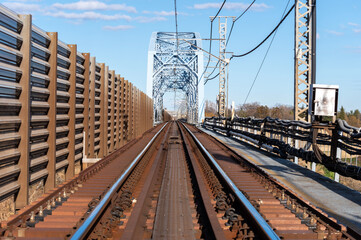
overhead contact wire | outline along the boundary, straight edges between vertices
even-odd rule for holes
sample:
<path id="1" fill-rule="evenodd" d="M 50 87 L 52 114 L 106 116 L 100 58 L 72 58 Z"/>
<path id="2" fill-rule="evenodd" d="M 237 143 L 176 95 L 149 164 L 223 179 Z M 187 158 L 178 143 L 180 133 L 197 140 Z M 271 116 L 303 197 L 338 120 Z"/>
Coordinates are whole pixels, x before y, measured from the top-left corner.
<path id="1" fill-rule="evenodd" d="M 209 39 L 210 39 L 209 51 L 207 52 L 211 53 L 212 47 L 212 43 L 213 39 L 212 41 L 213 33 L 212 35 L 213 29 L 213 23 L 214 19 L 218 16 L 226 2 L 226 0 L 224 0 L 220 8 L 217 13 L 213 19 L 211 19 L 211 24 L 210 35 Z M 209 56 L 207 64 L 205 69 L 199 78 L 198 82 L 197 83 L 197 87 L 199 83 L 203 76 L 207 70 L 209 66 L 210 60 L 211 59 L 210 56 Z"/>
<path id="2" fill-rule="evenodd" d="M 232 22 L 231 28 L 229 34 L 227 38 L 226 45 L 227 46 L 230 39 L 230 37 L 231 37 L 235 22 L 239 20 L 251 7 L 255 2 L 257 0 L 253 0 L 247 8 Z M 218 75 L 219 77 L 219 73 L 214 76 L 209 78 L 207 78 L 206 82 L 203 84 L 205 84 L 210 80 L 212 80 L 215 79 Z M 217 67 L 219 63 L 219 59 L 215 67 L 211 73 L 208 75 L 211 76 L 213 74 Z"/>
<path id="3" fill-rule="evenodd" d="M 251 53 L 260 47 L 278 28 L 289 15 L 294 8 L 295 6 L 295 4 L 294 4 L 287 13 L 278 24 L 267 37 L 256 46 L 256 47 L 249 51 L 243 54 L 237 55 L 232 55 L 232 58 L 231 56 L 230 60 L 234 58 L 243 57 Z"/>
<path id="4" fill-rule="evenodd" d="M 243 105 L 245 105 L 251 92 L 256 81 L 262 68 L 264 63 L 266 59 L 273 42 L 278 31 L 278 29 L 277 29 L 274 34 L 269 45 L 264 57 L 259 68 L 251 86 L 244 101 Z M 290 0 L 289 0 L 286 6 L 282 15 L 282 17 L 283 17 L 290 2 Z"/>
<path id="5" fill-rule="evenodd" d="M 176 45 L 177 43 L 176 48 L 178 54 L 179 47 L 179 43 L 178 32 L 178 28 L 177 13 L 177 9 L 176 4 L 177 6 L 176 0 L 174 0 L 174 10 L 175 8 L 174 13 L 175 17 L 176 33 L 176 41 L 177 41 Z"/>

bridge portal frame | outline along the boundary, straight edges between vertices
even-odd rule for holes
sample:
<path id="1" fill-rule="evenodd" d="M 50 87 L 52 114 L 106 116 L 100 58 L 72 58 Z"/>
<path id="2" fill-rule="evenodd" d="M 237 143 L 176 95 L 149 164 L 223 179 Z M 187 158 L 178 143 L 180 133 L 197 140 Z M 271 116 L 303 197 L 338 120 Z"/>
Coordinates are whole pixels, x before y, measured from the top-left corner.
<path id="1" fill-rule="evenodd" d="M 204 117 L 204 84 L 202 75 L 203 69 L 203 53 L 200 49 L 202 45 L 200 34 L 195 32 L 178 32 L 178 35 L 174 32 L 153 32 L 150 41 L 148 55 L 147 88 L 147 95 L 152 97 L 154 101 L 154 122 L 162 121 L 163 99 L 164 93 L 172 89 L 177 89 L 181 90 L 185 93 L 187 100 L 187 120 L 191 123 L 200 123 Z"/>

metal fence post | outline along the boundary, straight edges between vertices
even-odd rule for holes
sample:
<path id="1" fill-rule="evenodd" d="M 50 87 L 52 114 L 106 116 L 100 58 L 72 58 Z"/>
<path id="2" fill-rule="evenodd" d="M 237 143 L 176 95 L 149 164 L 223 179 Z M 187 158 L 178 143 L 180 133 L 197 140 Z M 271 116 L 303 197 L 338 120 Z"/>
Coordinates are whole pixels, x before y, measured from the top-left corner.
<path id="1" fill-rule="evenodd" d="M 338 142 L 339 140 L 338 136 L 343 133 L 341 131 L 337 131 L 337 129 L 334 129 L 332 133 L 333 134 L 332 139 L 331 152 L 331 156 L 335 162 L 339 159 L 341 160 L 342 158 L 342 154 L 341 150 L 338 146 Z M 339 182 L 339 174 L 335 172 L 334 177 L 334 181 Z M 337 150 L 334 150 L 335 149 Z"/>
<path id="2" fill-rule="evenodd" d="M 89 145 L 88 143 L 89 149 L 89 157 L 94 159 L 95 155 L 95 110 L 96 106 L 100 106 L 99 105 L 95 103 L 95 99 L 96 93 L 95 95 L 96 89 L 96 83 L 95 85 L 96 77 L 96 61 L 95 57 L 91 57 L 90 60 L 90 73 L 89 78 L 90 84 L 89 82 L 90 87 L 89 100 Z"/>
<path id="3" fill-rule="evenodd" d="M 294 148 L 298 149 L 299 147 L 299 140 L 297 139 L 295 139 L 294 144 Z M 299 163 L 298 158 L 296 155 L 294 158 L 294 163 L 298 165 Z M 298 125 L 297 127 L 296 125 L 295 130 L 295 136 L 297 136 Z"/>
<path id="4" fill-rule="evenodd" d="M 99 157 L 101 158 L 107 155 L 107 140 L 106 142 L 107 136 L 107 130 L 106 126 L 107 118 L 107 93 L 106 95 L 107 90 L 107 86 L 105 76 L 105 64 L 101 62 L 100 66 L 101 70 L 100 71 L 100 80 L 101 84 L 100 91 L 101 91 L 100 98 L 100 146 Z"/>
<path id="5" fill-rule="evenodd" d="M 115 129 L 114 122 L 114 114 L 115 109 L 114 106 L 115 86 L 115 76 L 114 71 L 109 71 L 108 69 L 108 76 L 107 74 L 108 79 L 107 84 L 108 82 L 108 89 L 110 89 L 110 93 L 108 90 L 108 94 L 110 94 L 110 96 L 108 96 L 108 113 L 110 109 L 110 116 L 108 116 L 107 127 L 108 131 L 107 129 L 109 135 L 111 136 L 108 135 L 108 140 L 107 140 L 109 143 L 110 140 L 110 144 L 108 143 L 109 149 L 109 152 L 107 153 L 110 153 L 114 151 L 114 127 Z M 110 74 L 110 79 L 109 77 Z M 110 85 L 109 83 L 110 80 Z"/>
<path id="6" fill-rule="evenodd" d="M 28 198 L 29 194 L 29 167 L 30 163 L 29 159 L 30 145 L 29 141 L 30 139 L 30 92 L 31 56 L 31 45 L 32 23 L 32 15 L 19 15 L 19 16 L 23 23 L 23 27 L 20 35 L 23 39 L 22 46 L 20 50 L 23 55 L 22 61 L 20 67 L 22 74 L 19 84 L 21 87 L 21 93 L 19 97 L 19 101 L 21 105 L 21 108 L 19 112 L 19 117 L 21 121 L 19 129 L 19 133 L 21 138 L 18 147 L 20 153 L 20 157 L 18 163 L 20 169 L 20 173 L 18 179 L 18 183 L 20 184 L 20 188 L 18 194 L 16 198 L 16 207 L 19 208 L 23 207 L 27 205 L 29 200 Z"/>
<path id="7" fill-rule="evenodd" d="M 51 40 L 49 47 L 50 55 L 49 59 L 50 69 L 48 74 L 49 78 L 49 83 L 48 87 L 49 93 L 48 99 L 49 109 L 47 115 L 49 122 L 47 127 L 48 133 L 48 140 L 47 138 L 48 148 L 47 154 L 48 162 L 47 167 L 48 175 L 45 182 L 45 192 L 55 187 L 56 163 L 56 115 L 57 93 L 57 61 L 58 39 L 58 32 L 52 32 L 47 34 Z"/>
<path id="8" fill-rule="evenodd" d="M 84 80 L 83 87 L 84 85 L 84 90 L 83 94 L 84 98 L 83 102 L 84 108 L 83 115 L 84 113 L 84 120 L 83 120 L 85 136 L 85 145 L 83 146 L 85 154 L 85 158 L 89 156 L 89 146 L 90 140 L 89 142 L 90 129 L 89 131 L 90 125 L 90 115 L 91 117 L 90 110 L 90 94 L 91 90 L 90 81 L 90 54 L 88 53 L 82 53 L 83 57 L 85 58 L 84 63 Z M 92 123 L 93 127 L 94 127 L 94 120 Z M 94 134 L 94 128 L 93 130 L 92 134 Z M 92 142 L 93 146 L 94 146 L 94 141 Z M 94 109 L 94 104 L 93 107 Z M 93 150 L 94 152 L 94 147 Z"/>
<path id="9" fill-rule="evenodd" d="M 120 102 L 121 102 L 120 98 L 121 94 L 120 95 L 121 87 L 120 76 L 118 73 L 115 78 L 116 86 L 116 104 L 115 111 L 116 113 L 115 118 L 115 122 L 116 134 L 115 132 L 116 138 L 116 142 L 115 149 L 119 149 L 120 147 L 120 124 Z"/>
<path id="10" fill-rule="evenodd" d="M 124 79 L 122 76 L 120 79 L 120 96 L 119 94 L 120 100 L 120 116 L 119 114 L 120 120 L 119 120 L 120 122 L 120 146 L 123 146 L 124 144 L 124 132 L 125 110 L 125 86 Z"/>
<path id="11" fill-rule="evenodd" d="M 76 115 L 75 117 L 76 111 L 76 71 L 77 45 L 67 45 L 70 49 L 70 54 L 69 59 L 71 63 L 69 68 L 70 74 L 69 80 L 70 86 L 68 91 L 69 95 L 69 108 L 68 115 L 69 119 L 68 126 L 69 129 L 68 136 L 69 141 L 68 146 L 68 166 L 66 172 L 66 179 L 72 178 L 75 174 L 75 133 Z"/>

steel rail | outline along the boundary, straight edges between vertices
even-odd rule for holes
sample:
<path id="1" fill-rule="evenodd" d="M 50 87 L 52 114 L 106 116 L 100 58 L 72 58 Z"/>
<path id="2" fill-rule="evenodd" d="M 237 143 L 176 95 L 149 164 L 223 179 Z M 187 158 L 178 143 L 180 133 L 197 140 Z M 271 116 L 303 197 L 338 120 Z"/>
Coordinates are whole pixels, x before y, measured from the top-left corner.
<path id="1" fill-rule="evenodd" d="M 260 214 L 248 200 L 244 195 L 237 187 L 219 165 L 213 157 L 205 148 L 190 130 L 182 123 L 185 128 L 189 133 L 197 144 L 198 146 L 208 158 L 218 172 L 224 179 L 228 185 L 232 190 L 244 206 L 250 215 L 252 215 L 257 224 L 261 229 L 261 231 L 269 238 L 267 239 L 277 240 L 281 240 L 278 236 Z"/>
<path id="2" fill-rule="evenodd" d="M 150 146 L 162 131 L 168 123 L 166 123 L 156 134 L 150 141 L 142 151 L 142 152 L 137 155 L 137 156 L 123 173 L 111 187 L 99 203 L 90 214 L 88 217 L 73 235 L 70 239 L 73 240 L 84 239 L 88 233 L 88 231 L 94 224 L 97 219 L 111 199 L 111 197 L 119 188 L 124 181 L 128 176 L 135 166 L 143 156 Z"/>
<path id="3" fill-rule="evenodd" d="M 186 133 L 187 133 L 184 128 L 182 128 L 178 121 L 177 124 L 180 130 L 180 134 L 183 140 L 184 144 L 184 148 L 186 155 L 188 155 L 195 178 L 197 182 L 198 188 L 199 193 L 203 203 L 205 213 L 206 213 L 213 235 L 212 237 L 215 239 L 220 240 L 226 239 L 225 234 L 218 220 L 216 212 L 211 202 L 207 188 L 206 183 L 203 179 L 201 167 L 197 165 L 197 160 L 199 157 L 196 151 L 192 151 L 192 146 L 196 147 L 196 143 L 190 139 Z M 211 231 L 206 230 L 208 235 Z M 202 153 L 200 152 L 201 156 L 203 157 Z M 207 239 L 206 235 L 204 239 Z"/>

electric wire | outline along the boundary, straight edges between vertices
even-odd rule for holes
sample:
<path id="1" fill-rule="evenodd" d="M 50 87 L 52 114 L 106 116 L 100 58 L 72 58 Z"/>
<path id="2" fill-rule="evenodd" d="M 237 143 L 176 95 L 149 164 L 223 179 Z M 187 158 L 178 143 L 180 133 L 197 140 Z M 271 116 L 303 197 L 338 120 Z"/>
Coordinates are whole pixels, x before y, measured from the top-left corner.
<path id="1" fill-rule="evenodd" d="M 210 38 L 209 36 L 210 41 L 209 50 L 208 52 L 211 54 L 212 47 L 213 27 L 213 23 L 214 19 L 218 16 L 226 2 L 226 0 L 224 0 L 220 8 L 214 18 L 211 19 Z M 196 85 L 197 87 L 199 83 L 203 76 L 207 70 L 208 69 L 211 57 L 209 55 L 208 61 L 206 67 L 201 75 L 198 80 Z"/>
<path id="2" fill-rule="evenodd" d="M 231 37 L 235 22 L 239 20 L 251 7 L 255 2 L 257 0 L 253 0 L 247 8 L 232 22 L 231 28 L 229 34 L 227 38 L 226 45 L 227 46 L 230 39 L 230 37 Z M 218 74 L 212 77 L 207 78 L 206 82 L 203 84 L 205 84 L 210 80 L 212 80 L 218 76 L 219 76 L 219 72 Z M 218 65 L 220 60 L 219 59 L 216 65 L 213 70 L 209 75 L 210 77 L 213 74 L 216 69 Z"/>
<path id="3" fill-rule="evenodd" d="M 235 19 L 235 22 L 239 20 L 249 9 L 254 3 L 256 0 L 252 0 L 254 1 L 246 8 L 242 14 Z"/>
<path id="4" fill-rule="evenodd" d="M 232 55 L 232 58 L 231 56 L 230 60 L 234 58 L 243 57 L 251 53 L 260 47 L 278 28 L 289 15 L 294 8 L 295 6 L 295 4 L 294 4 L 287 13 L 278 24 L 266 38 L 255 47 L 251 50 L 243 54 L 237 55 Z"/>
<path id="5" fill-rule="evenodd" d="M 178 32 L 178 28 L 177 13 L 177 5 L 176 0 L 174 0 L 174 13 L 175 17 L 176 33 L 176 48 L 178 54 L 179 44 Z"/>
<path id="6" fill-rule="evenodd" d="M 269 45 L 267 50 L 265 54 L 258 70 L 250 88 L 244 101 L 243 106 L 245 105 L 251 92 L 256 81 L 262 68 L 264 63 L 266 59 L 270 49 L 272 45 L 276 35 L 278 31 L 278 28 L 274 33 L 274 34 Z M 283 12 L 282 17 L 282 19 L 287 9 L 290 2 L 290 0 L 288 0 L 288 2 Z"/>
<path id="7" fill-rule="evenodd" d="M 210 39 L 209 51 L 207 52 L 211 53 L 212 45 L 212 40 L 213 42 L 212 38 L 213 22 L 212 20 L 211 22 L 210 35 L 209 39 Z M 206 67 L 200 77 L 197 83 L 197 86 L 199 82 L 202 78 L 207 69 L 208 69 L 211 57 L 210 54 L 208 60 Z"/>
<path id="8" fill-rule="evenodd" d="M 224 0 L 216 15 L 215 16 L 211 21 L 213 22 L 214 19 L 218 16 L 226 2 L 226 0 Z"/>
<path id="9" fill-rule="evenodd" d="M 203 84 L 205 84 L 210 80 L 212 80 L 219 76 L 219 73 L 216 74 L 216 75 L 210 78 L 207 78 L 206 82 Z M 226 64 L 226 66 L 227 66 L 227 65 Z"/>
<path id="10" fill-rule="evenodd" d="M 176 0 L 174 0 L 174 11 L 175 19 L 176 35 L 176 49 L 178 55 L 179 52 L 179 44 L 178 29 L 177 12 L 177 4 Z M 176 108 L 176 90 L 174 87 L 174 111 Z M 174 67 L 174 75 L 176 71 Z"/>
<path id="11" fill-rule="evenodd" d="M 253 0 L 253 2 L 238 16 L 232 23 L 228 38 L 227 39 L 226 45 L 227 45 L 229 41 L 232 34 L 233 29 L 234 25 L 235 21 L 236 22 L 249 10 L 256 0 Z"/>

